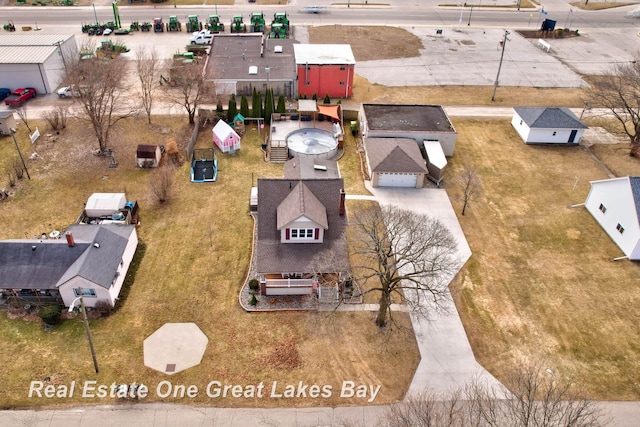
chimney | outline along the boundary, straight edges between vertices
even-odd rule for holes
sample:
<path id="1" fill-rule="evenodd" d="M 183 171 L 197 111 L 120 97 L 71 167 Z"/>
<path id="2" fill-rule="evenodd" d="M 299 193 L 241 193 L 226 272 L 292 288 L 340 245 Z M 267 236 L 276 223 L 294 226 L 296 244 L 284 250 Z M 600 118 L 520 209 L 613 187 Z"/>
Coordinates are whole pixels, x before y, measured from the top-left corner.
<path id="1" fill-rule="evenodd" d="M 339 215 L 344 216 L 345 214 L 345 197 L 346 195 L 344 189 L 341 189 L 340 192 L 339 212 Z"/>
<path id="2" fill-rule="evenodd" d="M 65 234 L 67 242 L 69 247 L 74 247 L 75 245 L 75 243 L 73 235 L 71 232 L 66 232 Z"/>

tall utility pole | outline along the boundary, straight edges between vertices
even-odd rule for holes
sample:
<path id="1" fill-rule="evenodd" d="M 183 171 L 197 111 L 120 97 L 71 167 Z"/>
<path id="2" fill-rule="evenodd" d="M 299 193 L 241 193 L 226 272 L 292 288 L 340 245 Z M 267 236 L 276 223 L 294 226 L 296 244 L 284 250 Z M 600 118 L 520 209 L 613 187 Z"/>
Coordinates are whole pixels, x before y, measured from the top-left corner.
<path id="1" fill-rule="evenodd" d="M 502 43 L 502 50 L 498 69 L 497 74 L 494 85 L 493 93 L 492 94 L 491 101 L 495 101 L 495 96 L 499 83 L 499 78 L 503 60 L 506 44 L 508 40 L 509 31 L 505 30 L 505 31 Z"/>
<path id="2" fill-rule="evenodd" d="M 81 295 L 74 300 L 69 307 L 69 312 L 73 311 L 75 304 L 78 300 L 80 303 L 80 309 L 83 316 L 83 321 L 86 331 L 88 339 L 90 349 L 96 374 L 99 373 L 99 369 L 96 356 L 95 350 L 93 344 L 92 337 L 90 329 L 87 315 L 82 293 L 82 288 L 79 288 L 79 295 Z"/>
<path id="3" fill-rule="evenodd" d="M 24 171 L 25 171 L 28 178 L 30 181 L 30 175 L 25 162 L 22 154 L 17 141 L 15 137 L 16 130 L 12 128 L 11 127 L 10 132 L 11 134 L 18 153 L 23 166 Z"/>

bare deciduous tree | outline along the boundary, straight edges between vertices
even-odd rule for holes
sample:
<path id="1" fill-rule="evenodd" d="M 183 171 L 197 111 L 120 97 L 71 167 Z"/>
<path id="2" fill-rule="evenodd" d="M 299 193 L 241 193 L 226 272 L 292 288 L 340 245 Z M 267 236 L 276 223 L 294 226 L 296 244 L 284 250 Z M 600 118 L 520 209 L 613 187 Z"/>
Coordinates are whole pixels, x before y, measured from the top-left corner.
<path id="1" fill-rule="evenodd" d="M 392 406 L 383 421 L 384 425 L 396 427 L 407 426 L 426 426 L 433 425 L 442 426 L 547 427 L 567 426 L 578 427 L 592 427 L 608 425 L 608 416 L 595 402 L 585 399 L 573 390 L 577 387 L 569 381 L 562 381 L 540 363 L 529 366 L 521 366 L 509 374 L 504 388 L 489 387 L 485 384 L 475 380 L 460 389 L 443 394 L 425 392 L 418 395 L 411 396 L 402 403 Z"/>
<path id="2" fill-rule="evenodd" d="M 148 50 L 146 46 L 142 46 L 136 50 L 136 65 L 137 75 L 140 82 L 139 94 L 142 106 L 147 113 L 148 123 L 151 124 L 151 114 L 155 92 L 159 85 L 159 78 L 162 64 L 155 49 Z"/>
<path id="3" fill-rule="evenodd" d="M 480 197 L 483 192 L 481 180 L 476 170 L 473 166 L 466 164 L 461 172 L 454 177 L 453 184 L 462 192 L 460 199 L 463 204 L 461 214 L 465 215 L 466 210 L 470 203 Z"/>
<path id="4" fill-rule="evenodd" d="M 205 79 L 201 64 L 197 62 L 171 68 L 171 82 L 174 87 L 168 89 L 175 102 L 185 108 L 187 112 L 190 124 L 195 124 L 195 116 L 198 106 L 204 102 L 213 98 L 215 94 L 214 85 Z"/>
<path id="5" fill-rule="evenodd" d="M 175 170 L 173 166 L 166 165 L 156 169 L 152 174 L 149 184 L 149 187 L 151 194 L 156 201 L 162 204 L 169 201 L 174 181 L 174 174 Z"/>
<path id="6" fill-rule="evenodd" d="M 136 112 L 134 106 L 121 96 L 120 89 L 126 63 L 124 59 L 120 57 L 111 60 L 87 59 L 78 62 L 70 77 L 71 82 L 76 85 L 80 93 L 79 100 L 87 120 L 91 125 L 97 139 L 100 152 L 104 153 L 107 149 L 111 132 L 114 126 L 121 120 L 131 116 Z"/>
<path id="7" fill-rule="evenodd" d="M 32 130 L 29 125 L 28 112 L 27 106 L 23 104 L 18 108 L 15 111 L 19 117 L 21 121 L 25 124 L 29 133 L 32 133 Z"/>
<path id="8" fill-rule="evenodd" d="M 638 101 L 640 97 L 640 59 L 629 63 L 615 65 L 609 73 L 596 79 L 586 91 L 586 104 L 595 107 L 602 106 L 619 121 L 630 142 L 630 155 L 634 157 L 640 157 L 640 105 Z"/>
<path id="9" fill-rule="evenodd" d="M 46 111 L 43 115 L 43 117 L 47 123 L 48 123 L 52 130 L 57 131 L 66 128 L 66 124 L 68 113 L 68 108 L 65 106 L 56 106 L 54 109 Z"/>
<path id="10" fill-rule="evenodd" d="M 362 256 L 363 262 L 354 267 L 355 276 L 373 284 L 365 293 L 376 292 L 380 294 L 379 302 L 380 306 L 375 323 L 380 327 L 385 326 L 391 317 L 391 302 L 406 302 L 414 312 L 426 314 L 429 310 L 445 308 L 449 298 L 447 283 L 459 264 L 456 254 L 456 241 L 447 228 L 438 220 L 424 215 L 386 205 L 380 208 L 371 208 L 356 214 L 354 224 L 356 231 L 351 243 L 355 255 Z"/>

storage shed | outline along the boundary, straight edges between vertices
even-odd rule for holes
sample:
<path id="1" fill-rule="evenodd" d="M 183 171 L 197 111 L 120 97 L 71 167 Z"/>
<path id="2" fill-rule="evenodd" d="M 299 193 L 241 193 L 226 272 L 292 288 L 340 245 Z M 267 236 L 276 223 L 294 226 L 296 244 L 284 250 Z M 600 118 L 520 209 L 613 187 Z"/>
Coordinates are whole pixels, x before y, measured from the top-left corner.
<path id="1" fill-rule="evenodd" d="M 161 159 L 162 154 L 162 150 L 159 145 L 141 144 L 137 146 L 136 155 L 136 163 L 138 167 L 145 168 L 153 168 L 158 167 Z"/>
<path id="2" fill-rule="evenodd" d="M 2 78 L 2 86 L 13 89 L 24 87 L 34 87 L 38 94 L 53 93 L 65 75 L 64 58 L 72 58 L 77 56 L 78 50 L 74 35 L 50 34 L 39 33 L 35 34 L 27 34 L 13 33 L 13 34 L 0 34 L 0 74 Z"/>
<path id="3" fill-rule="evenodd" d="M 108 216 L 118 212 L 125 207 L 126 201 L 125 193 L 93 193 L 88 199 L 85 208 L 85 212 L 88 217 L 99 217 Z"/>
<path id="4" fill-rule="evenodd" d="M 11 129 L 16 129 L 16 121 L 12 111 L 3 110 L 5 111 L 0 111 L 0 135 L 11 135 Z"/>
<path id="5" fill-rule="evenodd" d="M 240 147 L 241 137 L 223 120 L 219 120 L 213 129 L 213 138 L 214 142 L 223 153 L 234 153 L 241 148 Z"/>
<path id="6" fill-rule="evenodd" d="M 428 173 L 427 177 L 437 185 L 439 186 L 444 176 L 444 170 L 447 164 L 446 158 L 439 142 L 434 140 L 424 140 L 423 145 L 427 161 L 427 165 Z"/>
<path id="7" fill-rule="evenodd" d="M 575 145 L 579 144 L 584 133 L 587 128 L 572 111 L 567 108 L 543 107 L 514 107 L 514 113 L 511 124 L 526 144 L 546 144 Z"/>

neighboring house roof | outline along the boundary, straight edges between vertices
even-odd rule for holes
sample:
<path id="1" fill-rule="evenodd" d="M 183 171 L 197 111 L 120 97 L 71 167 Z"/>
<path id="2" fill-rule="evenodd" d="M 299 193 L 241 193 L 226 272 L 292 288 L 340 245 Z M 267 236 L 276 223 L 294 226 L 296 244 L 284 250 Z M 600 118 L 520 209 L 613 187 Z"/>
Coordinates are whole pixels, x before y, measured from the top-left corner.
<path id="1" fill-rule="evenodd" d="M 72 35 L 48 34 L 39 33 L 37 34 L 4 34 L 0 35 L 0 54 L 1 62 L 5 64 L 12 63 L 16 64 L 35 63 L 43 63 L 53 54 L 60 50 L 59 46 L 74 36 Z"/>
<path id="2" fill-rule="evenodd" d="M 339 178 L 340 174 L 336 160 L 331 160 L 319 159 L 311 156 L 301 155 L 292 158 L 285 162 L 284 167 L 284 177 L 288 179 L 314 179 L 335 178 Z"/>
<path id="3" fill-rule="evenodd" d="M 394 104 L 363 104 L 362 107 L 366 117 L 367 125 L 368 130 L 376 131 L 381 130 L 386 131 L 431 132 L 440 132 L 455 133 L 455 129 L 441 105 L 416 105 Z"/>
<path id="4" fill-rule="evenodd" d="M 351 65 L 356 63 L 350 44 L 299 44 L 293 45 L 296 65 L 310 64 L 315 65 L 331 65 L 335 64 L 344 65 Z"/>
<path id="5" fill-rule="evenodd" d="M 232 135 L 237 138 L 240 136 L 223 120 L 219 120 L 213 129 L 213 133 L 222 141 L 226 140 L 230 135 Z"/>
<path id="6" fill-rule="evenodd" d="M 636 208 L 636 212 L 638 219 L 639 224 L 640 222 L 640 177 L 636 176 L 632 176 L 634 177 L 629 177 L 629 181 L 634 202 Z"/>
<path id="7" fill-rule="evenodd" d="M 280 230 L 288 224 L 304 216 L 322 227 L 326 230 L 328 227 L 326 209 L 318 199 L 301 180 L 299 181 L 277 208 L 277 229 Z"/>
<path id="8" fill-rule="evenodd" d="M 321 252 L 327 251 L 332 253 L 336 261 L 333 267 L 333 271 L 348 271 L 349 267 L 348 258 L 348 253 L 345 241 L 346 221 L 346 215 L 339 215 L 340 192 L 344 187 L 343 179 L 325 179 L 303 180 L 277 179 L 258 179 L 258 197 L 256 263 L 258 273 L 313 272 L 312 264 L 315 257 Z M 280 205 L 296 186 L 301 181 L 314 196 L 326 209 L 328 227 L 324 233 L 323 243 L 280 243 L 281 233 L 277 228 L 277 210 Z"/>
<path id="9" fill-rule="evenodd" d="M 76 224 L 69 227 L 66 231 L 73 234 L 75 245 L 71 248 L 65 239 L 51 240 L 8 240 L 0 241 L 0 289 L 55 289 L 73 277 L 80 276 L 98 285 L 106 288 L 110 287 L 130 237 L 135 227 L 134 225 L 80 225 Z M 100 247 L 95 247 L 96 242 Z"/>
<path id="10" fill-rule="evenodd" d="M 306 99 L 301 99 L 299 100 L 298 101 L 298 111 L 301 112 L 317 112 L 318 110 L 317 105 L 317 101 L 310 99 L 312 100 Z"/>
<path id="11" fill-rule="evenodd" d="M 514 110 L 530 128 L 558 129 L 562 128 L 573 129 L 586 129 L 589 128 L 579 120 L 572 111 L 567 108 L 545 107 L 514 107 Z"/>
<path id="12" fill-rule="evenodd" d="M 414 139 L 406 138 L 365 138 L 365 149 L 372 172 L 381 173 L 389 172 L 402 173 L 427 173 L 428 171 L 418 145 Z"/>

